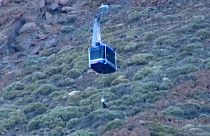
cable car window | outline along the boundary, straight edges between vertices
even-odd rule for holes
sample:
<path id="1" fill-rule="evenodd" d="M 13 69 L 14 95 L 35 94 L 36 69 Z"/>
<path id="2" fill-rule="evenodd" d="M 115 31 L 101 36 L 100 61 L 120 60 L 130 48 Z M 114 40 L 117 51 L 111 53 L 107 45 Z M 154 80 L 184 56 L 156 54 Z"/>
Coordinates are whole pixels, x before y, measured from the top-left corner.
<path id="1" fill-rule="evenodd" d="M 105 49 L 107 49 L 106 54 L 106 56 L 108 60 L 109 61 L 113 64 L 115 65 L 115 52 L 108 48 Z"/>
<path id="2" fill-rule="evenodd" d="M 95 48 L 91 48 L 90 51 L 90 60 L 99 59 L 100 58 L 104 58 L 104 47 L 99 47 Z"/>

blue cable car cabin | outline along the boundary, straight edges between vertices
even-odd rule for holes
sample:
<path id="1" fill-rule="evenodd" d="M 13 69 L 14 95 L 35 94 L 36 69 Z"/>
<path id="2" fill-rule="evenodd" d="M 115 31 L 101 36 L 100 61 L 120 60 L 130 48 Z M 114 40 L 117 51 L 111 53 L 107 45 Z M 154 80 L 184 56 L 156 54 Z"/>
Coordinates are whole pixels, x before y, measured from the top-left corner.
<path id="1" fill-rule="evenodd" d="M 108 5 L 101 5 L 98 12 L 95 17 L 94 19 L 93 32 L 92 41 L 92 45 L 89 49 L 89 67 L 90 67 L 95 71 L 101 74 L 107 74 L 115 72 L 117 70 L 116 61 L 116 52 L 109 46 L 108 45 L 101 42 L 100 19 L 102 14 L 106 13 L 108 10 Z"/>
<path id="2" fill-rule="evenodd" d="M 89 48 L 89 67 L 90 67 L 97 72 L 103 74 L 107 74 L 115 72 L 117 70 L 116 61 L 116 52 L 109 46 L 105 44 L 100 43 L 96 43 L 96 46 L 93 46 Z"/>

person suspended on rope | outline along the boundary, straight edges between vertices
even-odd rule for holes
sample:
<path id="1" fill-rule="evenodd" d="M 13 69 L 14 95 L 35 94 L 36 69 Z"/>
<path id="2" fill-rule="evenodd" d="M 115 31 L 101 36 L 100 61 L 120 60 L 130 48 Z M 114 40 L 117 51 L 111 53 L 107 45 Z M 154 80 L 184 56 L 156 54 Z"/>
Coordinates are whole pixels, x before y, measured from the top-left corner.
<path id="1" fill-rule="evenodd" d="M 108 108 L 108 106 L 105 101 L 104 97 L 101 98 L 102 107 L 106 109 Z"/>

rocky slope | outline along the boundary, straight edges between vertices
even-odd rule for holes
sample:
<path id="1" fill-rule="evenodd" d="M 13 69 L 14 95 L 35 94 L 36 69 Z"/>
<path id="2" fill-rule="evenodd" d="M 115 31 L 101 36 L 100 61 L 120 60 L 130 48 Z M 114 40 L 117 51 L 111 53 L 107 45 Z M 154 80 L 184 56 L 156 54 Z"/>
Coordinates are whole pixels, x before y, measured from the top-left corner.
<path id="1" fill-rule="evenodd" d="M 95 12 L 102 1 L 90 0 L 33 0 L 29 1 L 23 0 L 0 0 L 0 101 L 0 135 L 12 136 L 17 135 L 29 136 L 36 135 L 49 135 L 90 136 L 94 135 L 135 136 L 139 135 L 148 136 L 164 136 L 168 135 L 181 136 L 206 136 L 210 135 L 210 86 L 209 82 L 210 56 L 210 17 L 208 13 L 210 9 L 210 3 L 206 0 L 194 0 L 190 1 L 176 0 L 153 0 L 149 1 L 137 0 L 128 1 L 124 0 L 107 0 L 112 6 L 110 14 L 102 20 L 102 39 L 112 45 L 118 51 L 118 71 L 110 75 L 99 75 L 88 68 L 87 50 L 91 43 L 92 21 Z M 102 109 L 100 103 L 100 97 L 104 94 L 108 102 L 109 109 Z"/>

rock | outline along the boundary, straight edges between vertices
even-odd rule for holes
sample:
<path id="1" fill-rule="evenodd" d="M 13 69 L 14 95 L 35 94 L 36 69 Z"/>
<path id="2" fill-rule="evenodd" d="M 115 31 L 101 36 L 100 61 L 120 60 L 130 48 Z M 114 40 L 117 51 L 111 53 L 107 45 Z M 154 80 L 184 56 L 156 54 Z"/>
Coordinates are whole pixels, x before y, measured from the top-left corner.
<path id="1" fill-rule="evenodd" d="M 59 43 L 56 37 L 54 37 L 47 39 L 45 42 L 45 47 L 49 48 L 52 47 L 56 47 Z"/>
<path id="2" fill-rule="evenodd" d="M 66 6 L 68 4 L 68 0 L 55 0 L 56 3 L 62 6 Z"/>
<path id="3" fill-rule="evenodd" d="M 58 10 L 59 7 L 58 3 L 53 3 L 50 8 L 52 11 Z"/>
<path id="4" fill-rule="evenodd" d="M 79 94 L 81 92 L 79 91 L 73 91 L 67 94 L 70 96 L 73 96 Z"/>
<path id="5" fill-rule="evenodd" d="M 34 55 L 38 55 L 43 48 L 40 47 L 42 46 L 36 46 L 32 51 L 32 53 L 30 54 Z"/>
<path id="6" fill-rule="evenodd" d="M 38 6 L 40 9 L 45 7 L 46 3 L 45 0 L 39 0 Z"/>
<path id="7" fill-rule="evenodd" d="M 52 14 L 51 14 L 48 12 L 46 12 L 45 15 L 47 21 L 48 21 L 52 18 Z"/>
<path id="8" fill-rule="evenodd" d="M 69 12 L 73 10 L 73 8 L 68 6 L 63 6 L 61 9 L 62 12 Z"/>
<path id="9" fill-rule="evenodd" d="M 3 6 L 5 6 L 11 2 L 11 0 L 0 0 Z"/>
<path id="10" fill-rule="evenodd" d="M 37 30 L 38 30 L 38 27 L 35 22 L 29 22 L 31 23 L 27 23 L 24 25 L 23 26 L 19 31 L 19 34 L 24 33 L 32 33 Z"/>

